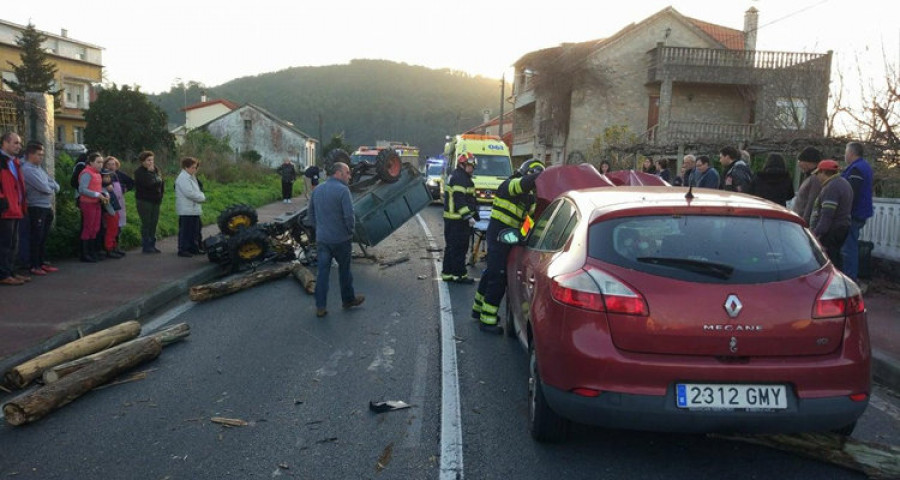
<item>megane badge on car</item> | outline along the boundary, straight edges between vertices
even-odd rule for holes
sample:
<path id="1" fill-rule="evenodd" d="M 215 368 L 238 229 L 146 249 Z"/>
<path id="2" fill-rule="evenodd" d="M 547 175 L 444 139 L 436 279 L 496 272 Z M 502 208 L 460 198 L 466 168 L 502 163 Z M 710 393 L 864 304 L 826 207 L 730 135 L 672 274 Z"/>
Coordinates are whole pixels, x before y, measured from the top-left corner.
<path id="1" fill-rule="evenodd" d="M 736 318 L 742 310 L 742 305 L 740 301 L 736 295 L 730 294 L 726 300 L 724 307 L 730 318 Z"/>

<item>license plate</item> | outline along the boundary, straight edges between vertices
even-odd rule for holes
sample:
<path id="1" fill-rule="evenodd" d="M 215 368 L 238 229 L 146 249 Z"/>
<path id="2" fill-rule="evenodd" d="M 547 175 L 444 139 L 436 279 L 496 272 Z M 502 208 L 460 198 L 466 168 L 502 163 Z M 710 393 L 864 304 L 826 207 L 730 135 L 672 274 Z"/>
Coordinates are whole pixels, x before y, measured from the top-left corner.
<path id="1" fill-rule="evenodd" d="M 753 410 L 771 410 L 786 409 L 788 405 L 787 398 L 787 388 L 783 385 L 715 384 L 676 384 L 676 402 L 678 408 L 698 409 Z"/>

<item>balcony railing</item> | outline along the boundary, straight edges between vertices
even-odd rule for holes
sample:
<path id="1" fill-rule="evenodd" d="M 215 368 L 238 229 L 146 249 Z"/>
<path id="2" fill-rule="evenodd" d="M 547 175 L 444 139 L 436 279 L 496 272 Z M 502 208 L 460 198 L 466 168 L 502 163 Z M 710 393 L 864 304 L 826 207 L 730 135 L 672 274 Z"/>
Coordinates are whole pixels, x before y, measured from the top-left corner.
<path id="1" fill-rule="evenodd" d="M 648 81 L 655 82 L 668 78 L 677 78 L 680 82 L 725 83 L 752 84 L 759 80 L 761 71 L 797 69 L 802 67 L 803 72 L 818 75 L 827 74 L 830 64 L 830 53 L 825 54 L 798 52 L 786 52 L 675 47 L 660 46 L 648 52 L 649 60 Z"/>
<path id="2" fill-rule="evenodd" d="M 757 126 L 753 124 L 735 124 L 673 121 L 669 123 L 668 129 L 661 129 L 657 128 L 651 129 L 652 135 L 649 139 L 667 143 L 727 142 L 736 143 L 753 139 L 757 133 Z"/>

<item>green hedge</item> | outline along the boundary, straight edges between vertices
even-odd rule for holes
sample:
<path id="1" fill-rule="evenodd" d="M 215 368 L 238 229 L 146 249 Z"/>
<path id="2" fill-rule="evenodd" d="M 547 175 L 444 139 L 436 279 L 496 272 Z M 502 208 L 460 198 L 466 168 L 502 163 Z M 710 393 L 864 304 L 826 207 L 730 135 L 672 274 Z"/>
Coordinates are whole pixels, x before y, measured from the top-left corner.
<path id="1" fill-rule="evenodd" d="M 243 203 L 255 206 L 261 206 L 279 200 L 281 196 L 280 177 L 269 169 L 253 166 L 265 175 L 247 175 L 243 178 L 259 178 L 259 182 L 241 181 L 223 183 L 200 176 L 207 200 L 203 205 L 202 221 L 204 225 L 215 223 L 219 213 L 235 203 Z M 73 257 L 78 255 L 78 241 L 80 230 L 80 213 L 75 202 L 75 191 L 68 184 L 74 164 L 73 158 L 61 153 L 56 162 L 55 177 L 62 188 L 57 197 L 55 223 L 47 242 L 48 257 L 52 259 Z M 178 230 L 178 218 L 175 212 L 174 175 L 166 178 L 166 188 L 161 207 L 157 235 L 163 237 L 176 235 Z M 125 193 L 127 221 L 120 238 L 121 246 L 126 249 L 140 245 L 140 220 L 136 210 L 136 205 L 133 191 Z M 302 189 L 303 182 L 297 182 L 295 190 Z M 243 170 L 249 167 L 245 164 L 235 170 Z M 126 165 L 122 165 L 126 172 L 131 173 Z"/>

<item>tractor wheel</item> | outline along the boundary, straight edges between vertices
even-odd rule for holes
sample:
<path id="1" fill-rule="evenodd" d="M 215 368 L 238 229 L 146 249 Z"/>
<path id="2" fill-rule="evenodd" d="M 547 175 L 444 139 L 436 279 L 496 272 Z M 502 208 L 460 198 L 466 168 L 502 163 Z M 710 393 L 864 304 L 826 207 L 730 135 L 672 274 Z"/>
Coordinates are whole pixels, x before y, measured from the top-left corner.
<path id="1" fill-rule="evenodd" d="M 376 157 L 376 175 L 379 180 L 386 183 L 393 183 L 399 180 L 402 170 L 402 163 L 399 154 L 393 149 L 386 148 L 380 151 Z"/>
<path id="2" fill-rule="evenodd" d="M 268 252 L 270 243 L 268 236 L 265 232 L 256 228 L 242 229 L 235 235 L 229 239 L 230 255 L 233 263 L 236 264 L 248 263 L 261 260 L 265 257 Z"/>
<path id="3" fill-rule="evenodd" d="M 258 222 L 258 217 L 254 208 L 248 205 L 242 204 L 237 204 L 227 207 L 218 217 L 217 222 L 220 232 L 228 236 L 235 235 L 240 230 L 252 227 Z"/>

